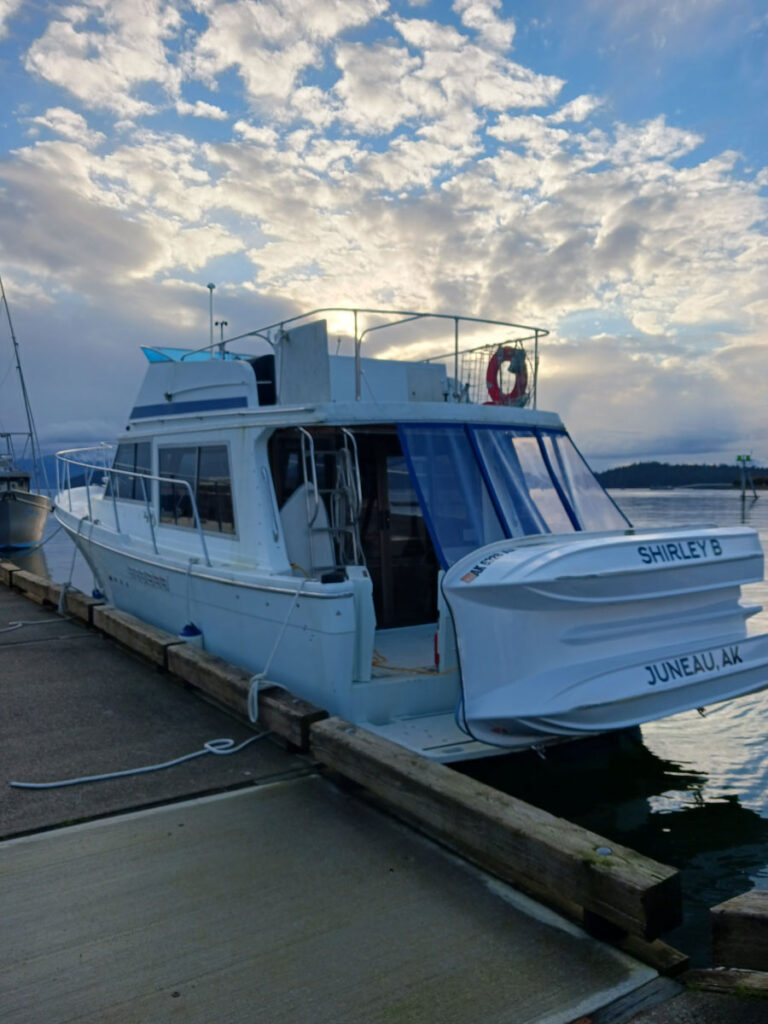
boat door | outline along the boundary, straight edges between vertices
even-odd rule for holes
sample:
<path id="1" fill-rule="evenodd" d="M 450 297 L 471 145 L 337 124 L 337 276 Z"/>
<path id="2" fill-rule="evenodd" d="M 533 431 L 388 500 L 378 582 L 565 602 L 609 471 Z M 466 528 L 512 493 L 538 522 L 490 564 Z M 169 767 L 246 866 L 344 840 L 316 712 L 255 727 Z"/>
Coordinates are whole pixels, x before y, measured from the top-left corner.
<path id="1" fill-rule="evenodd" d="M 395 428 L 370 427 L 354 428 L 359 454 L 363 500 L 360 525 L 360 534 L 367 567 L 372 580 L 377 627 L 383 629 L 435 622 L 437 615 L 437 576 L 439 567 Z"/>

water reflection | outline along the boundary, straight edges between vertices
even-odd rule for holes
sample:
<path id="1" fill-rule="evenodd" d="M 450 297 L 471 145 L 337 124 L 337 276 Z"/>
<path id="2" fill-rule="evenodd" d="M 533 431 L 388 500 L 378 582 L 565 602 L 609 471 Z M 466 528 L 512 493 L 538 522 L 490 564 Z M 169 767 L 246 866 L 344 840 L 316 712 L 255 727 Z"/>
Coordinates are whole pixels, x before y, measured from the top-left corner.
<path id="1" fill-rule="evenodd" d="M 48 567 L 43 546 L 32 550 L 12 550 L 3 552 L 3 557 L 14 564 L 19 568 L 44 577 L 49 577 Z"/>
<path id="2" fill-rule="evenodd" d="M 73 543 L 54 517 L 49 515 L 41 544 L 32 549 L 1 552 L 3 560 L 11 561 L 20 568 L 60 583 L 68 582 L 81 591 L 90 594 L 94 587 L 93 577 L 81 554 L 77 552 Z"/>

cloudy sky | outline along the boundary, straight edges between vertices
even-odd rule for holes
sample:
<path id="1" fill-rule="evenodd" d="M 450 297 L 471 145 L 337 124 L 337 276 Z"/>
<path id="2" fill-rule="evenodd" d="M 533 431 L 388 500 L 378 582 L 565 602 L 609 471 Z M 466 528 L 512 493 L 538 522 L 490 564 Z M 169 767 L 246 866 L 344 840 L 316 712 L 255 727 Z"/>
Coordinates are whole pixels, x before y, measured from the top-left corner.
<path id="1" fill-rule="evenodd" d="M 237 333 L 304 309 L 330 305 L 414 308 L 536 323 L 552 331 L 542 348 L 539 405 L 560 411 L 582 449 L 599 467 L 642 459 L 731 462 L 742 450 L 768 464 L 768 9 L 764 0 L 259 0 L 0 0 L 0 263 L 44 447 L 112 437 L 122 426 L 144 369 L 139 344 L 199 345 L 208 341 L 208 282 L 216 282 L 215 313 Z M 0 394 L 8 394 L 10 355 L 5 323 L 0 326 Z M 0 400 L 0 429 L 13 429 L 11 399 Z"/>

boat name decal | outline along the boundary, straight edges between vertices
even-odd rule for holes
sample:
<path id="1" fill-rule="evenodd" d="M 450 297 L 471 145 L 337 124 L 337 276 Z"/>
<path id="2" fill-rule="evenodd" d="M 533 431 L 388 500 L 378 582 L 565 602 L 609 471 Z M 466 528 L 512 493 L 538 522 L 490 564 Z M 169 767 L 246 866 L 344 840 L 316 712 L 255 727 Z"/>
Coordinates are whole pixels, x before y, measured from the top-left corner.
<path id="1" fill-rule="evenodd" d="M 648 674 L 646 682 L 653 687 L 659 683 L 667 683 L 677 679 L 695 676 L 701 673 L 710 673 L 744 662 L 737 644 L 716 650 L 711 650 L 678 657 L 644 666 Z"/>
<path id="2" fill-rule="evenodd" d="M 170 592 L 169 582 L 167 577 L 129 566 L 127 570 L 128 575 L 136 582 L 149 587 Z"/>
<path id="3" fill-rule="evenodd" d="M 683 562 L 702 559 L 709 556 L 720 557 L 723 553 L 723 548 L 719 539 L 712 538 L 692 539 L 685 541 L 678 541 L 649 545 L 640 545 L 637 550 L 641 560 L 644 564 L 668 563 L 678 561 Z"/>
<path id="4" fill-rule="evenodd" d="M 473 566 L 466 574 L 461 577 L 461 581 L 465 583 L 472 583 L 480 575 L 497 559 L 508 553 L 507 549 L 489 554 Z"/>

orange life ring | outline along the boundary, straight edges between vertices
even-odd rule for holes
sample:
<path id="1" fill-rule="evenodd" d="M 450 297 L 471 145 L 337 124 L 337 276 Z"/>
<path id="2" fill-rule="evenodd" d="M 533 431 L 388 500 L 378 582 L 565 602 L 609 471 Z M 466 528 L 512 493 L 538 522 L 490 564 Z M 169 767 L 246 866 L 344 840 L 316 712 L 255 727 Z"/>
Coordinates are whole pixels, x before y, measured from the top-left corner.
<path id="1" fill-rule="evenodd" d="M 490 404 L 497 404 L 506 405 L 518 403 L 526 395 L 528 379 L 525 353 L 522 348 L 506 346 L 500 346 L 492 356 L 487 367 L 486 382 Z M 499 383 L 499 372 L 503 363 L 509 363 L 509 371 L 515 373 L 515 385 L 509 393 L 502 393 Z"/>

